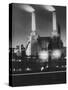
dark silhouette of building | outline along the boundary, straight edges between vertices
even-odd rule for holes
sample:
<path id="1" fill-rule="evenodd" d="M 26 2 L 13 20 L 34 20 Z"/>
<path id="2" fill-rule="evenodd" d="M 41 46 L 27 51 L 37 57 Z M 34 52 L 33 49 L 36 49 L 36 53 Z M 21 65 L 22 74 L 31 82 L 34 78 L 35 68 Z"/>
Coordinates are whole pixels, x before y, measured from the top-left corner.
<path id="1" fill-rule="evenodd" d="M 22 43 L 21 48 L 21 53 L 22 61 L 24 59 L 26 55 L 24 45 Z"/>

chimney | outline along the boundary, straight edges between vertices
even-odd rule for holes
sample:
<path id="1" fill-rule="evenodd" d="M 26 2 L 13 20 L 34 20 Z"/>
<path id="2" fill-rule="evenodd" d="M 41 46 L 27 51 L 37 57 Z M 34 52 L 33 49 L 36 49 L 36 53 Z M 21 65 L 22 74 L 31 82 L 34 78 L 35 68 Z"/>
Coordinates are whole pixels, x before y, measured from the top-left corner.
<path id="1" fill-rule="evenodd" d="M 56 14 L 55 10 L 52 14 L 53 22 L 53 29 L 52 36 L 58 36 L 57 25 Z"/>
<path id="2" fill-rule="evenodd" d="M 60 26 L 58 23 L 58 33 L 61 38 Z"/>
<path id="3" fill-rule="evenodd" d="M 35 14 L 36 13 L 32 12 L 32 31 L 35 31 L 36 29 L 36 25 L 35 18 Z"/>
<path id="4" fill-rule="evenodd" d="M 53 31 L 56 31 L 57 27 L 56 29 L 56 12 L 53 12 Z"/>

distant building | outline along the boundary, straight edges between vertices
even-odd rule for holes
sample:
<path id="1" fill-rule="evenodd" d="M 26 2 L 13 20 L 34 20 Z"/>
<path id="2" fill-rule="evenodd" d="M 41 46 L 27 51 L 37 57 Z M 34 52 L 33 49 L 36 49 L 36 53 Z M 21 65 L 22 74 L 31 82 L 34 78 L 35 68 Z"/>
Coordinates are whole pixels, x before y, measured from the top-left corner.
<path id="1" fill-rule="evenodd" d="M 25 54 L 25 49 L 22 43 L 21 48 L 21 55 L 22 59 L 25 57 L 26 53 Z"/>

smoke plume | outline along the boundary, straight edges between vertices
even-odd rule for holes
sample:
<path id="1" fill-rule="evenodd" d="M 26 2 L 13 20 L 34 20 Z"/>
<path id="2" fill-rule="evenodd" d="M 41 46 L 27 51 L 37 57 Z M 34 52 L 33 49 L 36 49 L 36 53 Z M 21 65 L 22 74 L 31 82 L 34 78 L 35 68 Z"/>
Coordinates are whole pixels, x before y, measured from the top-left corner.
<path id="1" fill-rule="evenodd" d="M 20 5 L 19 7 L 24 10 L 31 13 L 35 11 L 35 10 L 32 6 L 28 5 Z"/>
<path id="2" fill-rule="evenodd" d="M 49 5 L 46 5 L 42 7 L 48 11 L 52 12 L 56 10 L 55 9 L 53 6 Z"/>

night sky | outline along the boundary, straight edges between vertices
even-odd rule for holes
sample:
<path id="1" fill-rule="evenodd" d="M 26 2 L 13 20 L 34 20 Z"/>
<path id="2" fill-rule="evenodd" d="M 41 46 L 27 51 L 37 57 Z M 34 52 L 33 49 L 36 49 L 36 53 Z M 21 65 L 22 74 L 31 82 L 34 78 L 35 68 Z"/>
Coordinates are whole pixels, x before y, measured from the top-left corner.
<path id="1" fill-rule="evenodd" d="M 27 12 L 21 8 L 20 9 L 20 4 L 13 4 L 12 15 L 12 47 L 16 47 L 16 45 L 19 45 L 24 44 L 25 47 L 28 39 L 29 34 L 30 36 L 31 28 L 31 13 Z M 52 28 L 52 12 L 50 12 L 46 10 L 40 5 L 30 5 L 35 9 L 36 21 L 36 30 L 39 35 L 43 37 L 51 36 Z M 54 6 L 55 10 L 56 8 L 57 22 L 59 23 L 61 30 L 61 39 L 63 42 L 64 46 L 66 46 L 66 7 L 58 6 Z"/>

